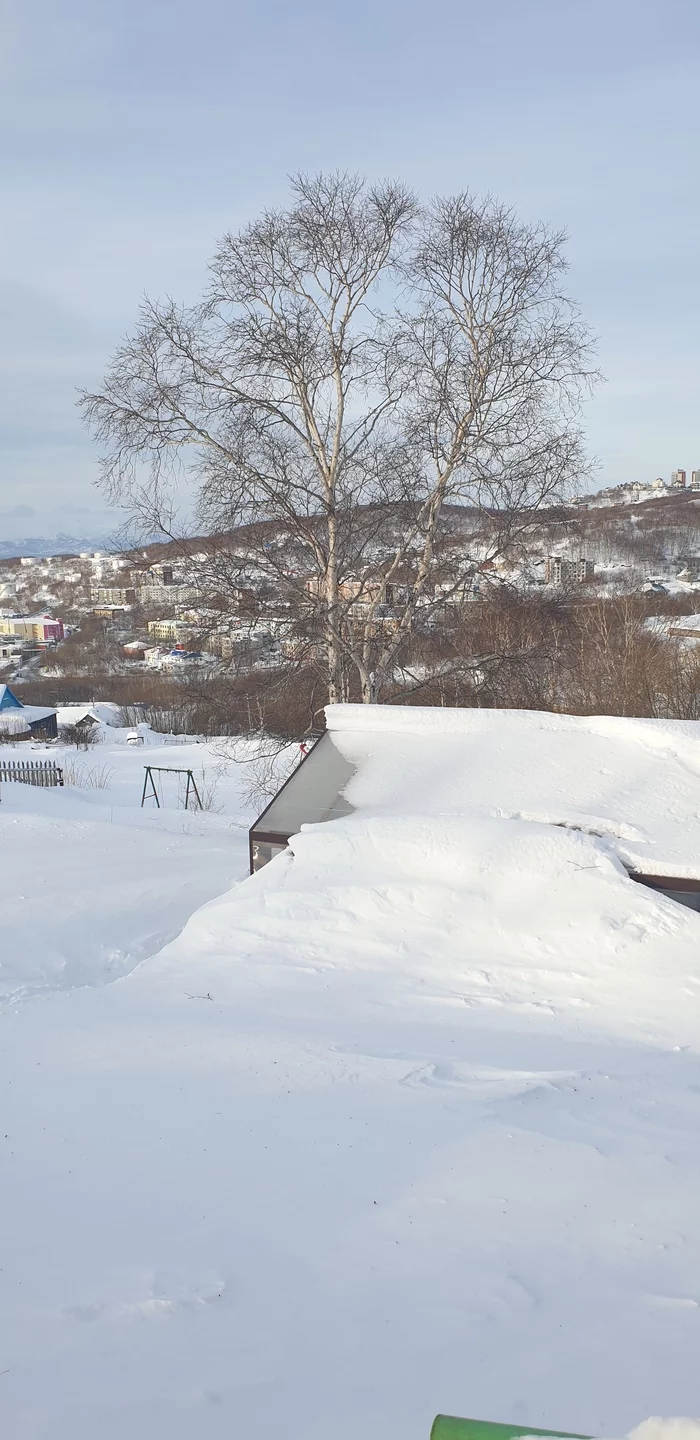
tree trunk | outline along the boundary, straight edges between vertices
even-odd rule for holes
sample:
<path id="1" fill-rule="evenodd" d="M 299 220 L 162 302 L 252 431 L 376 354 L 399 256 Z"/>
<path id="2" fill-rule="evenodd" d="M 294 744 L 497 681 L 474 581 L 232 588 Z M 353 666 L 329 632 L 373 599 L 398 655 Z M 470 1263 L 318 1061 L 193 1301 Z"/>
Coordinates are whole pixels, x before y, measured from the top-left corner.
<path id="1" fill-rule="evenodd" d="M 328 699 L 331 704 L 338 703 L 342 696 L 341 654 L 338 633 L 338 581 L 337 558 L 337 530 L 335 518 L 331 513 L 328 519 L 328 564 L 326 576 L 326 645 L 328 672 Z"/>

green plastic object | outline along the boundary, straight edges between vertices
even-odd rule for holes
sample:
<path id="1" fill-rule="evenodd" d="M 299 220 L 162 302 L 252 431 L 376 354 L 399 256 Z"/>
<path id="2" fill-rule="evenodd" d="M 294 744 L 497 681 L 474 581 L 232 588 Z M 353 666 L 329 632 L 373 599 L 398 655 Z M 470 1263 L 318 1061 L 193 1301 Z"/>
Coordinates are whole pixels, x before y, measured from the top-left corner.
<path id="1" fill-rule="evenodd" d="M 575 1434 L 571 1432 L 547 1430 L 525 1425 L 511 1425 L 443 1415 L 437 1415 L 432 1425 L 430 1440 L 516 1440 L 516 1437 L 526 1436 L 563 1437 L 567 1440 L 591 1440 L 591 1437 Z"/>

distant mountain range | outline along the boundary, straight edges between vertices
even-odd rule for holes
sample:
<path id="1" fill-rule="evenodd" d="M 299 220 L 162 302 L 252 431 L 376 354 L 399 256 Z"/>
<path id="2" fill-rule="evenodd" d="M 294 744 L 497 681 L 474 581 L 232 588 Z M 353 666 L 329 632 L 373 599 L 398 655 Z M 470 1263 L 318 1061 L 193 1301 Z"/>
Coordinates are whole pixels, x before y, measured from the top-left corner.
<path id="1" fill-rule="evenodd" d="M 62 533 L 53 537 L 25 537 L 9 540 L 0 540 L 0 560 L 6 560 L 24 556 L 39 557 L 72 554 L 78 554 L 85 551 L 106 550 L 110 549 L 110 539 L 103 536 L 82 537 Z"/>

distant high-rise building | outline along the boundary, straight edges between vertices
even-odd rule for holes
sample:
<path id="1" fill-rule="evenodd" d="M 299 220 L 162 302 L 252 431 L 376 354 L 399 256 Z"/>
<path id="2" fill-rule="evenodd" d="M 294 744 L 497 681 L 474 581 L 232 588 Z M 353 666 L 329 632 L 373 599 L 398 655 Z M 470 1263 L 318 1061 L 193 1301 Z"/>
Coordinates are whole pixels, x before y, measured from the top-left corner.
<path id="1" fill-rule="evenodd" d="M 686 484 L 686 471 L 683 469 L 676 469 L 671 474 L 671 485 L 675 488 L 685 488 Z"/>
<path id="2" fill-rule="evenodd" d="M 692 471 L 691 474 L 691 488 L 696 489 L 700 489 L 700 468 Z"/>

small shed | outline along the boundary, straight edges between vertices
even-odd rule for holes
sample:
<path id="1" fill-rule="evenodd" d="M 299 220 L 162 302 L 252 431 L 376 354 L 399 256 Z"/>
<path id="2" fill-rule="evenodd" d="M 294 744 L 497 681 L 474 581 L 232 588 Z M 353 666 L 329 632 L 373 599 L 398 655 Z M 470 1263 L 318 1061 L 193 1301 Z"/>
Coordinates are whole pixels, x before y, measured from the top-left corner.
<path id="1" fill-rule="evenodd" d="M 57 713 L 57 720 L 59 731 L 63 739 L 77 739 L 92 736 L 99 726 L 99 718 L 94 709 L 85 705 L 59 706 Z"/>

